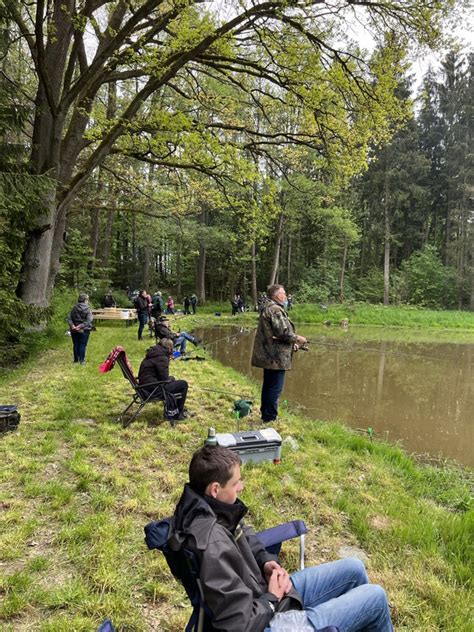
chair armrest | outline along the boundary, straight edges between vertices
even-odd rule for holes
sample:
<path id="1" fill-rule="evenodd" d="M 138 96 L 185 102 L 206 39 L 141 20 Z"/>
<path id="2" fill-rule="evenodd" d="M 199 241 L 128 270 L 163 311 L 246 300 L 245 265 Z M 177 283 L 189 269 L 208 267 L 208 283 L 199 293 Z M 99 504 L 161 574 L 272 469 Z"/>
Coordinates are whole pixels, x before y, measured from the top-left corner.
<path id="1" fill-rule="evenodd" d="M 256 534 L 258 538 L 265 547 L 268 547 L 299 536 L 306 534 L 308 530 L 303 520 L 294 520 L 265 530 L 257 533 Z"/>
<path id="2" fill-rule="evenodd" d="M 137 382 L 137 387 L 141 388 L 145 388 L 159 386 L 159 385 L 168 384 L 170 380 L 163 380 L 165 381 L 149 382 L 145 384 L 141 384 Z"/>

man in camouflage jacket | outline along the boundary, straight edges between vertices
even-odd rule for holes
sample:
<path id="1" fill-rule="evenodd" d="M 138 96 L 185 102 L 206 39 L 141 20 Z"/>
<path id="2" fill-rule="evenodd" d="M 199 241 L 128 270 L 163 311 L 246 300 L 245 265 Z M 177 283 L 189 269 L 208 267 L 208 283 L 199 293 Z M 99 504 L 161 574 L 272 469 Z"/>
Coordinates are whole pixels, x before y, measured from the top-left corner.
<path id="1" fill-rule="evenodd" d="M 276 420 L 278 413 L 278 399 L 283 388 L 285 372 L 291 369 L 292 355 L 299 347 L 307 342 L 306 338 L 295 333 L 294 326 L 285 310 L 286 293 L 283 285 L 271 285 L 267 290 L 268 299 L 261 309 L 252 355 L 252 365 L 263 369 L 263 381 L 261 397 L 261 416 L 263 421 L 267 423 Z"/>

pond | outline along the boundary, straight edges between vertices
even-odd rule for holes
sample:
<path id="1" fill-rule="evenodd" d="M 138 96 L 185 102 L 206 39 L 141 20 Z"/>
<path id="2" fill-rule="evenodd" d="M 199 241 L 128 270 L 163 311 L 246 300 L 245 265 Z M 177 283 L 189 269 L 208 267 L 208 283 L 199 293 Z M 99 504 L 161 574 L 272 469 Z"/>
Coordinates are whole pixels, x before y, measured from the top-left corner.
<path id="1" fill-rule="evenodd" d="M 448 338 L 442 333 L 433 332 L 431 340 L 419 333 L 405 330 L 396 332 L 366 327 L 347 331 L 310 326 L 300 326 L 297 331 L 311 340 L 310 351 L 295 354 L 292 371 L 288 372 L 282 397 L 313 419 L 338 420 L 365 433 L 370 426 L 377 437 L 399 443 L 409 452 L 453 459 L 465 465 L 474 466 L 474 337 L 467 337 L 467 342 L 450 333 Z M 216 327 L 199 330 L 199 334 L 215 358 L 260 382 L 262 371 L 249 365 L 255 331 L 237 327 Z"/>

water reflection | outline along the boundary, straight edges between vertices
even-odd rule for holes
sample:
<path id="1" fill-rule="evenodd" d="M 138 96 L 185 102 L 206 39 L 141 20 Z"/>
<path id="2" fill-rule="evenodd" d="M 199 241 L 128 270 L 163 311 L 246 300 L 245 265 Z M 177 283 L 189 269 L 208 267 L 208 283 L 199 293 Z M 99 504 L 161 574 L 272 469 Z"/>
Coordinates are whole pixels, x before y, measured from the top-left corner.
<path id="1" fill-rule="evenodd" d="M 474 466 L 473 344 L 398 342 L 377 339 L 361 340 L 355 331 L 338 334 L 322 333 L 321 328 L 301 328 L 297 330 L 314 342 L 307 353 L 298 353 L 294 360 L 292 371 L 288 373 L 283 396 L 294 405 L 301 406 L 310 417 L 321 419 L 337 419 L 354 428 L 366 429 L 372 426 L 376 435 L 394 442 L 399 441 L 408 451 L 450 458 L 470 466 Z M 209 348 L 219 361 L 261 381 L 261 370 L 250 367 L 250 361 L 254 331 L 220 327 L 201 331 L 200 335 L 208 342 L 214 341 Z M 364 337 L 369 331 L 364 328 Z"/>

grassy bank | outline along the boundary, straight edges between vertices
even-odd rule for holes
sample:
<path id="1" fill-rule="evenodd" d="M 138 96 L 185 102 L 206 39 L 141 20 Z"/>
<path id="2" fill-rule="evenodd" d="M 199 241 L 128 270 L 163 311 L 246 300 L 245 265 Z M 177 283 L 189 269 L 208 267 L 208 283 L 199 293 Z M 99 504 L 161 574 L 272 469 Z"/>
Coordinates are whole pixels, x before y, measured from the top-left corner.
<path id="1" fill-rule="evenodd" d="M 447 329 L 464 329 L 474 331 L 474 313 L 462 311 L 432 310 L 421 308 L 405 306 L 401 307 L 389 306 L 362 304 L 333 305 L 323 309 L 317 305 L 297 305 L 292 312 L 296 322 L 321 323 L 327 320 L 337 323 L 346 317 L 351 325 L 365 325 L 399 327 L 407 327 Z"/>
<path id="2" fill-rule="evenodd" d="M 0 626 L 1 630 L 91 631 L 106 617 L 112 617 L 118 629 L 173 632 L 182 629 L 190 613 L 182 591 L 171 577 L 162 556 L 145 550 L 142 527 L 150 520 L 170 514 L 180 494 L 191 453 L 201 444 L 209 425 L 228 432 L 236 427 L 231 411 L 233 400 L 241 396 L 257 398 L 258 385 L 209 359 L 205 362 L 175 362 L 172 373 L 191 382 L 188 408 L 194 413 L 189 422 L 172 429 L 162 421 L 162 405 L 151 406 L 125 431 L 112 421 L 127 402 L 129 392 L 118 368 L 102 376 L 96 368 L 115 344 L 123 344 L 136 370 L 149 341 L 137 342 L 135 328 L 100 326 L 91 336 L 86 367 L 72 365 L 69 338 L 1 380 L 1 402 L 18 404 L 23 415 L 19 432 L 0 437 L 1 484 L 0 489 Z M 301 516 L 311 529 L 307 539 L 307 564 L 337 559 L 342 546 L 355 546 L 366 552 L 371 580 L 382 583 L 389 593 L 396 629 L 414 632 L 471 631 L 472 538 L 474 519 L 469 497 L 469 472 L 450 466 L 440 469 L 418 465 L 398 449 L 353 434 L 338 425 L 323 424 L 284 410 L 277 428 L 284 438 L 292 435 L 297 445 L 284 444 L 282 463 L 245 466 L 243 499 L 251 506 L 249 521 L 258 529 Z M 297 550 L 290 544 L 283 560 L 290 571 L 296 568 Z M 242 428 L 258 427 L 257 412 L 242 421 Z M 202 316 L 179 321 L 183 328 L 206 319 Z"/>
<path id="3" fill-rule="evenodd" d="M 296 323 L 319 324 L 329 321 L 334 325 L 338 325 L 341 320 L 348 318 L 350 325 L 365 325 L 395 327 L 428 328 L 474 331 L 474 312 L 451 310 L 433 310 L 410 306 L 385 306 L 362 303 L 337 304 L 326 306 L 305 303 L 307 304 L 296 304 L 291 312 L 291 317 Z M 230 308 L 228 304 L 210 303 L 203 307 L 199 307 L 197 316 L 203 313 L 210 314 L 219 313 L 224 320 L 230 319 Z M 255 312 L 236 315 L 233 319 L 243 321 L 254 320 Z"/>

